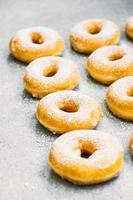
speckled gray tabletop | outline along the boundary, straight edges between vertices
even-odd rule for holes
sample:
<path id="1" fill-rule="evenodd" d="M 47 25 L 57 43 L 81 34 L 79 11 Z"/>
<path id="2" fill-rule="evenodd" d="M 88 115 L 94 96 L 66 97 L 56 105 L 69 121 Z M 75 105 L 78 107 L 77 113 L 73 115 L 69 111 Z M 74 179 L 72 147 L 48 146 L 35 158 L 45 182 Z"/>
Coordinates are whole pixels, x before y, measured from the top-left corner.
<path id="1" fill-rule="evenodd" d="M 76 23 L 88 18 L 106 18 L 117 22 L 121 29 L 122 35 L 120 43 L 132 47 L 133 43 L 126 38 L 124 31 L 124 24 L 126 19 L 132 14 L 133 8 L 133 0 L 43 0 L 20 0 L 0 0 L 0 108 L 0 185 L 0 200 L 61 200 L 109 200 L 113 199 L 122 200 L 133 200 L 133 161 L 128 150 L 128 141 L 130 133 L 133 131 L 133 124 L 128 122 L 123 121 L 113 116 L 108 110 L 104 99 L 105 91 L 107 87 L 99 84 L 89 77 L 85 68 L 86 56 L 78 54 L 71 50 L 69 42 L 69 34 L 71 29 Z M 53 135 L 38 123 L 35 117 L 35 109 L 38 101 L 27 94 L 23 87 L 22 77 L 26 65 L 17 61 L 10 56 L 8 45 L 10 37 L 19 29 L 38 25 L 47 26 L 58 31 L 65 40 L 65 48 L 63 56 L 71 59 L 76 62 L 80 70 L 81 78 L 80 83 L 76 90 L 93 97 L 100 101 L 104 110 L 104 116 L 97 129 L 117 135 L 124 146 L 124 155 L 125 163 L 122 171 L 120 177 L 106 183 L 93 186 L 88 186 L 84 187 L 76 186 L 60 178 L 51 171 L 47 163 L 48 152 L 51 144 L 58 136 Z"/>

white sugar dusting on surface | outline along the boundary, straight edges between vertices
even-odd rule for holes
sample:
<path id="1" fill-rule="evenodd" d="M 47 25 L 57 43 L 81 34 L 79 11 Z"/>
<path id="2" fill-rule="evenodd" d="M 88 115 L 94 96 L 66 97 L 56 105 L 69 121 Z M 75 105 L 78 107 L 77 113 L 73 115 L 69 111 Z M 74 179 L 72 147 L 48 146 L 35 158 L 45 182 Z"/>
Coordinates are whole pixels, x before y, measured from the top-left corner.
<path id="1" fill-rule="evenodd" d="M 26 188 L 30 185 L 27 183 L 25 183 L 24 186 Z"/>

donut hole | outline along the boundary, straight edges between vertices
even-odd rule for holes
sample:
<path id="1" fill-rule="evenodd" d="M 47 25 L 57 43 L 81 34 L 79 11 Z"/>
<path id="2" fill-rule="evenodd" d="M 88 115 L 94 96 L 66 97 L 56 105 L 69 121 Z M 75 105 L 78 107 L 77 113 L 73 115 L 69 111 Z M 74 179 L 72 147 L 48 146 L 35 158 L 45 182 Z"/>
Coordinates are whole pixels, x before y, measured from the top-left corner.
<path id="1" fill-rule="evenodd" d="M 80 157 L 82 158 L 86 158 L 86 159 L 90 157 L 97 149 L 96 144 L 95 146 L 95 142 L 94 144 L 93 142 L 86 139 L 80 139 L 79 143 L 80 153 Z"/>
<path id="2" fill-rule="evenodd" d="M 120 60 L 122 57 L 123 59 L 124 53 L 116 53 L 118 54 L 114 54 L 110 56 L 109 55 L 109 60 L 112 61 Z"/>
<path id="3" fill-rule="evenodd" d="M 82 150 L 80 156 L 83 158 L 87 159 L 93 154 L 85 150 Z"/>
<path id="4" fill-rule="evenodd" d="M 72 100 L 68 100 L 70 101 L 65 101 L 60 103 L 59 105 L 59 109 L 65 112 L 71 113 L 76 112 L 78 111 L 79 107 L 79 105 L 75 102 Z"/>
<path id="5" fill-rule="evenodd" d="M 54 64 L 48 67 L 48 68 L 43 71 L 43 76 L 48 77 L 52 77 L 53 76 L 57 73 L 58 69 L 57 65 Z"/>
<path id="6" fill-rule="evenodd" d="M 43 36 L 38 32 L 33 32 L 31 36 L 32 40 L 32 42 L 36 44 L 40 44 L 44 43 L 45 40 Z"/>
<path id="7" fill-rule="evenodd" d="M 87 32 L 90 34 L 95 35 L 93 34 L 98 34 L 101 30 L 102 26 L 101 28 L 101 24 L 97 23 L 93 23 L 89 24 L 86 28 Z"/>

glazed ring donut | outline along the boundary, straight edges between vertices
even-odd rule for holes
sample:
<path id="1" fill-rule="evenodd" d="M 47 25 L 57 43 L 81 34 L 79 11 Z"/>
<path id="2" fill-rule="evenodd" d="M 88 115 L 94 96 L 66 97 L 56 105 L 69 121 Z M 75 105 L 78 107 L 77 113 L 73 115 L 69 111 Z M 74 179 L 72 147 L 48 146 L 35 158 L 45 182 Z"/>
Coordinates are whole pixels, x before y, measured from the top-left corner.
<path id="1" fill-rule="evenodd" d="M 29 65 L 26 69 L 24 76 L 24 84 L 25 88 L 28 92 L 32 94 L 33 97 L 38 97 L 40 98 L 50 93 L 60 90 L 71 89 L 75 88 L 78 83 L 79 79 L 79 72 L 77 66 L 71 61 L 67 59 L 59 57 L 51 56 L 49 57 L 42 57 L 35 60 L 29 64 Z"/>
<path id="2" fill-rule="evenodd" d="M 133 17 L 130 17 L 127 21 L 126 23 L 125 30 L 128 36 L 132 39 L 133 39 Z"/>
<path id="3" fill-rule="evenodd" d="M 37 107 L 37 109 L 36 114 L 37 118 L 42 125 L 54 132 L 57 133 L 61 134 L 68 131 L 82 129 L 91 129 L 95 127 L 101 119 L 102 111 L 101 105 L 93 99 L 92 99 L 86 95 L 81 94 L 75 91 L 65 90 L 64 91 L 60 91 L 53 93 L 52 93 L 41 99 Z"/>
<path id="4" fill-rule="evenodd" d="M 31 28 L 23 29 L 17 32 L 15 36 L 11 39 L 10 44 L 9 43 L 10 50 L 13 56 L 19 60 L 28 63 L 35 59 L 39 57 L 45 56 L 60 55 L 62 51 L 64 48 L 64 44 L 63 40 L 56 31 L 53 30 L 45 27 L 33 27 Z"/>
<path id="5" fill-rule="evenodd" d="M 132 155 L 133 155 L 133 134 L 132 132 L 129 142 L 129 149 Z"/>
<path id="6" fill-rule="evenodd" d="M 130 49 L 122 46 L 118 46 L 112 45 L 114 46 L 103 47 L 97 50 L 91 54 L 87 60 L 87 68 L 89 72 L 89 73 L 94 79 L 103 84 L 109 84 L 120 78 L 124 77 L 125 76 L 133 75 L 133 50 Z"/>
<path id="7" fill-rule="evenodd" d="M 64 178 L 76 184 L 84 185 L 89 184 L 94 184 L 102 182 L 109 180 L 118 175 L 123 163 L 123 149 L 116 137 L 110 134 L 104 133 L 100 131 L 92 130 L 79 130 L 77 131 L 72 131 L 65 134 L 56 139 L 52 146 L 50 150 L 49 157 L 49 164 L 54 171 L 59 175 Z"/>
<path id="8" fill-rule="evenodd" d="M 113 83 L 107 90 L 106 94 L 106 98 L 107 104 L 109 108 L 112 112 L 113 114 L 120 118 L 122 118 L 128 120 L 133 121 L 133 76 L 129 76 L 120 79 Z"/>
<path id="9" fill-rule="evenodd" d="M 117 44 L 119 42 L 120 36 L 120 31 L 118 26 L 113 22 L 108 20 L 100 19 L 89 19 L 87 20 L 82 22 L 77 25 L 72 29 L 70 37 L 70 41 L 72 46 L 75 51 L 82 53 L 90 53 L 94 51 L 98 48 L 109 45 Z"/>

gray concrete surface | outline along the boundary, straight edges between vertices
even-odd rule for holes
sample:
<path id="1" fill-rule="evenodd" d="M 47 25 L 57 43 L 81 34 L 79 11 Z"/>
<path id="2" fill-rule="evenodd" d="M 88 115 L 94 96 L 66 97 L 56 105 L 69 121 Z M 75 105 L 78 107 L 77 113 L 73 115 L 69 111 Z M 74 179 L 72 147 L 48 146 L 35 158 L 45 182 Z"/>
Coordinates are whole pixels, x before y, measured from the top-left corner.
<path id="1" fill-rule="evenodd" d="M 118 23 L 122 31 L 122 35 L 120 43 L 132 47 L 132 42 L 127 39 L 124 32 L 124 24 L 126 19 L 132 14 L 133 6 L 133 0 L 78 0 L 34 0 L 30 1 L 24 0 L 0 0 L 0 200 L 67 200 L 109 200 L 113 199 L 122 200 L 133 200 L 133 161 L 128 150 L 128 141 L 130 133 L 133 131 L 133 124 L 118 119 L 109 112 L 106 106 L 104 98 L 106 87 L 97 83 L 90 78 L 87 74 L 85 67 L 86 56 L 78 54 L 71 50 L 68 39 L 71 28 L 79 21 L 89 18 L 105 18 L 110 19 Z M 60 178 L 51 171 L 47 163 L 47 157 L 50 146 L 57 136 L 53 135 L 39 124 L 35 117 L 35 110 L 38 100 L 34 99 L 24 91 L 22 80 L 23 73 L 26 65 L 17 61 L 10 56 L 8 45 L 9 40 L 14 33 L 19 29 L 38 25 L 51 27 L 59 32 L 65 40 L 66 45 L 63 56 L 71 59 L 76 62 L 80 70 L 81 76 L 81 80 L 79 86 L 76 90 L 89 95 L 95 98 L 101 102 L 104 110 L 104 117 L 97 129 L 117 135 L 124 146 L 124 153 L 125 163 L 120 177 L 106 183 L 93 186 L 88 186 L 84 187 L 76 186 Z"/>

